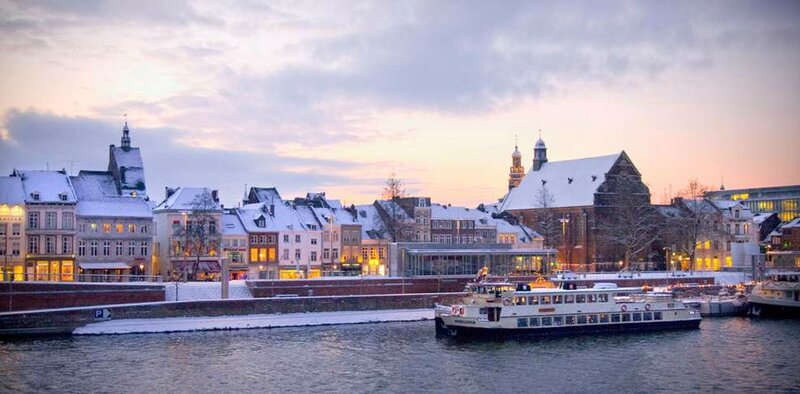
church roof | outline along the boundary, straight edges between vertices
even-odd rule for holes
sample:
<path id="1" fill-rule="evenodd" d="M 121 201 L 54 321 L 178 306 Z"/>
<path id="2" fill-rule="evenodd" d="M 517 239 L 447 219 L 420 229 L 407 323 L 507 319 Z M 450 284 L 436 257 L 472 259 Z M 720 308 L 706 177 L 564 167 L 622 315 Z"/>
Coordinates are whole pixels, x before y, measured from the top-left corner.
<path id="1" fill-rule="evenodd" d="M 503 200 L 500 211 L 542 208 L 541 194 L 544 187 L 552 200 L 545 204 L 549 207 L 561 207 L 590 206 L 594 204 L 594 195 L 598 188 L 605 180 L 605 175 L 625 152 L 610 155 L 561 161 L 545 162 L 538 171 L 529 171 L 518 186 L 512 189 Z"/>

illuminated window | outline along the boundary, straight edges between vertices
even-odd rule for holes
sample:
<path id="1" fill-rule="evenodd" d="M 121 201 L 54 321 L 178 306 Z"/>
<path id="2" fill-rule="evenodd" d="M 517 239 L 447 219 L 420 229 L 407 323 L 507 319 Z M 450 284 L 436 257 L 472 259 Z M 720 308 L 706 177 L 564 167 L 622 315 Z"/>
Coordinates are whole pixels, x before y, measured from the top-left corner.
<path id="1" fill-rule="evenodd" d="M 116 232 L 118 233 L 122 233 L 123 231 L 123 225 L 121 224 L 116 224 Z"/>
<path id="2" fill-rule="evenodd" d="M 111 224 L 107 223 L 103 224 L 103 232 L 106 233 L 110 233 L 111 231 Z"/>
<path id="3" fill-rule="evenodd" d="M 276 249 L 274 248 L 269 248 L 269 261 L 275 261 L 276 257 Z"/>
<path id="4" fill-rule="evenodd" d="M 258 256 L 258 261 L 262 261 L 262 262 L 267 260 L 267 249 L 265 248 L 259 248 L 258 251 L 259 251 Z"/>
<path id="5" fill-rule="evenodd" d="M 256 248 L 251 248 L 250 251 L 250 261 L 252 261 L 253 262 L 258 261 L 258 249 Z"/>
<path id="6" fill-rule="evenodd" d="M 134 224 L 128 224 L 128 232 L 131 233 L 135 233 L 136 231 L 136 225 Z"/>
<path id="7" fill-rule="evenodd" d="M 704 243 L 704 249 L 709 250 L 711 247 L 711 242 L 710 240 L 706 240 Z"/>
<path id="8" fill-rule="evenodd" d="M 732 257 L 730 256 L 726 256 L 725 259 L 725 266 L 728 267 L 732 267 Z"/>

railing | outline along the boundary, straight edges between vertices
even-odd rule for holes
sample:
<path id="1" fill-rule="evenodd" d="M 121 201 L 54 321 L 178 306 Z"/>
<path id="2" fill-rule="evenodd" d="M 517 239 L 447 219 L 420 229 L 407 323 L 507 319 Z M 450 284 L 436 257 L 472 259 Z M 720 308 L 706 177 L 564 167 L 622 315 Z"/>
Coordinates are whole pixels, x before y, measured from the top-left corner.
<path id="1" fill-rule="evenodd" d="M 2 280 L 7 282 L 10 278 L 12 282 L 56 282 L 77 283 L 102 282 L 115 283 L 145 282 L 160 283 L 165 281 L 161 275 L 140 275 L 122 274 L 118 275 L 100 274 L 39 274 L 25 273 L 23 274 L 10 274 Z"/>

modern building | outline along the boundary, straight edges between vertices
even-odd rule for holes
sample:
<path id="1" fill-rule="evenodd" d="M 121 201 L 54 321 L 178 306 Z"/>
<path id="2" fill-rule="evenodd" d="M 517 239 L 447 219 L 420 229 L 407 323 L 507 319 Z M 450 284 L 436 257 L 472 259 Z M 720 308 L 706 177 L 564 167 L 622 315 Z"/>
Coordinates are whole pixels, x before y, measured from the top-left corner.
<path id="1" fill-rule="evenodd" d="M 740 201 L 746 205 L 753 214 L 776 212 L 782 222 L 789 222 L 800 215 L 800 185 L 736 189 L 724 189 L 724 187 L 717 191 L 706 192 L 706 197 L 715 201 L 723 200 Z"/>
<path id="2" fill-rule="evenodd" d="M 523 275 L 544 274 L 551 273 L 553 261 L 547 260 L 555 257 L 555 250 L 541 249 L 513 249 L 509 244 L 463 244 L 459 245 L 445 244 L 415 243 L 394 243 L 390 245 L 391 276 L 473 276 L 484 266 L 488 267 L 490 272 L 494 275 Z"/>
<path id="3" fill-rule="evenodd" d="M 25 279 L 25 230 L 26 218 L 25 195 L 20 177 L 0 177 L 0 264 L 2 264 L 0 278 L 4 281 L 21 281 Z"/>
<path id="4" fill-rule="evenodd" d="M 600 271 L 619 270 L 618 261 L 623 260 L 619 248 L 605 241 L 600 229 L 613 221 L 613 207 L 627 203 L 645 206 L 650 204 L 650 189 L 642 182 L 640 173 L 624 151 L 613 155 L 558 161 L 548 161 L 545 142 L 540 137 L 535 146 L 532 167 L 517 187 L 511 189 L 503 199 L 498 212 L 513 215 L 523 224 L 544 236 L 546 246 L 558 249 L 558 262 L 562 268 L 578 271 Z"/>
<path id="5" fill-rule="evenodd" d="M 182 278 L 186 279 L 207 280 L 218 279 L 221 269 L 221 256 L 219 248 L 221 240 L 221 219 L 223 211 L 218 199 L 217 191 L 202 187 L 182 187 L 174 188 L 167 187 L 164 200 L 152 211 L 156 227 L 154 267 L 160 274 L 169 279 Z"/>

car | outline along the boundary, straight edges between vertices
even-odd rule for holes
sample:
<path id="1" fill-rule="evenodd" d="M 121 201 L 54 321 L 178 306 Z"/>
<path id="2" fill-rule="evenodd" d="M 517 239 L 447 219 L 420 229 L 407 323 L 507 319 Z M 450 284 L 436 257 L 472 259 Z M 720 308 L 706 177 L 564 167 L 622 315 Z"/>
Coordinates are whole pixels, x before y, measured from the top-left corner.
<path id="1" fill-rule="evenodd" d="M 575 273 L 570 270 L 555 270 L 551 276 L 551 278 L 563 280 L 575 280 L 579 279 L 579 276 Z"/>

